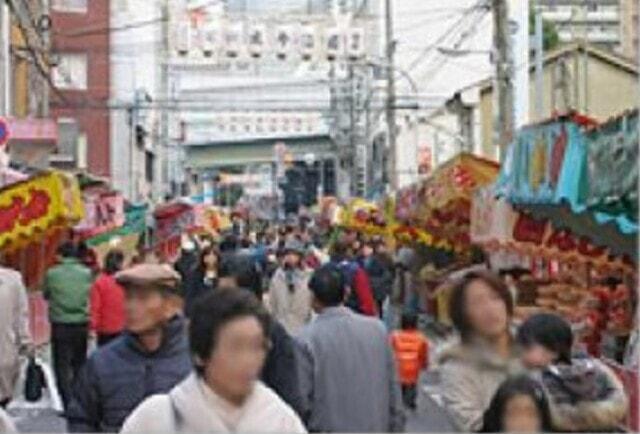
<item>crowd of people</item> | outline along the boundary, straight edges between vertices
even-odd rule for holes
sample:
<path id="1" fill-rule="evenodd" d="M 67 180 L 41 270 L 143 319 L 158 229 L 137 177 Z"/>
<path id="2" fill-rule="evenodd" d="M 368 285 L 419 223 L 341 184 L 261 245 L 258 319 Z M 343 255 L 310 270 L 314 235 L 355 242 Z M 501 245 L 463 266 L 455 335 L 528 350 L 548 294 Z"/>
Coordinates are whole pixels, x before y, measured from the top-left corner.
<path id="1" fill-rule="evenodd" d="M 173 264 L 138 258 L 127 263 L 124 253 L 114 249 L 107 254 L 99 270 L 92 270 L 78 246 L 68 241 L 59 247 L 59 263 L 48 271 L 42 288 L 49 305 L 52 362 L 69 432 L 403 432 L 407 416 L 420 411 L 420 373 L 436 368 L 440 376 L 444 410 L 461 432 L 522 432 L 613 431 L 620 428 L 630 405 L 619 380 L 602 362 L 575 352 L 572 328 L 560 317 L 549 314 L 534 315 L 517 328 L 513 328 L 513 296 L 507 283 L 489 270 L 472 271 L 459 278 L 452 289 L 449 309 L 458 339 L 434 356 L 433 344 L 421 330 L 417 309 L 392 301 L 397 285 L 406 285 L 403 248 L 393 253 L 382 238 L 355 239 L 327 238 L 301 225 L 289 225 L 252 234 L 237 228 L 220 239 L 184 235 L 179 259 Z M 35 351 L 28 335 L 26 295 L 21 276 L 12 270 L 0 269 L 0 407 L 5 408 L 13 398 L 22 355 L 32 357 Z M 16 429 L 0 408 L 0 432 Z M 400 312 L 399 327 L 387 320 L 395 310 Z M 97 348 L 87 354 L 93 340 Z"/>

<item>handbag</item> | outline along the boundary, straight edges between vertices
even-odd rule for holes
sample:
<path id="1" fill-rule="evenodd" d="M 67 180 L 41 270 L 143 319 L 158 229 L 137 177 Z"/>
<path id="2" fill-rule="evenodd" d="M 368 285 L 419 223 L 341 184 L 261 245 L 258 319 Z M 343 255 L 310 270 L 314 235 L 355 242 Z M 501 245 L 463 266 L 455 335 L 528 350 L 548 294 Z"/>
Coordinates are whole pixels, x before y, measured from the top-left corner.
<path id="1" fill-rule="evenodd" d="M 36 362 L 35 357 L 30 357 L 27 364 L 24 388 L 24 395 L 27 402 L 37 402 L 43 397 L 43 390 L 46 386 L 45 376 L 42 367 Z"/>

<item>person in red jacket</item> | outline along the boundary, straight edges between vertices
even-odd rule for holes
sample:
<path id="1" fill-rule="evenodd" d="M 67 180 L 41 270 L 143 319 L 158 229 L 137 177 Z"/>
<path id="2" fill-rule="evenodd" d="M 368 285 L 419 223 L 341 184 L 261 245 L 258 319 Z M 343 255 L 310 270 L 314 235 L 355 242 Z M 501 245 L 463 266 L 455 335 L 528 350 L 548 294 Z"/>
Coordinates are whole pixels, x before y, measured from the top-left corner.
<path id="1" fill-rule="evenodd" d="M 369 316 L 378 316 L 378 312 L 369 278 L 366 272 L 355 259 L 353 253 L 344 242 L 336 242 L 333 247 L 331 257 L 331 263 L 337 267 L 342 271 L 346 283 L 349 290 L 345 305 L 357 313 Z"/>
<path id="2" fill-rule="evenodd" d="M 405 406 L 411 409 L 416 409 L 417 386 L 419 377 L 421 370 L 428 368 L 429 351 L 429 343 L 426 337 L 417 329 L 418 317 L 415 313 L 407 312 L 402 314 L 401 325 L 402 330 L 396 331 L 391 334 L 391 345 L 394 350 L 399 379 L 402 386 L 402 393 Z"/>
<path id="3" fill-rule="evenodd" d="M 105 258 L 103 270 L 95 281 L 91 289 L 90 296 L 90 330 L 97 334 L 97 342 L 98 346 L 103 346 L 118 336 L 123 331 L 125 324 L 125 295 L 124 290 L 116 281 L 114 277 L 116 273 L 122 270 L 124 261 L 124 255 L 122 251 L 118 250 L 110 250 Z"/>

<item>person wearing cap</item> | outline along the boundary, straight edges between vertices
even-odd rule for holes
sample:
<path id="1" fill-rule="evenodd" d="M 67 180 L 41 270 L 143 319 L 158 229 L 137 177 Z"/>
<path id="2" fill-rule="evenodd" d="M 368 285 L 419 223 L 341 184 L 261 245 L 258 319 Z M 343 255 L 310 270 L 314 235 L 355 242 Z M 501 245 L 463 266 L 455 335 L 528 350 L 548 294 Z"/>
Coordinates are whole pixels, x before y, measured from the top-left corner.
<path id="1" fill-rule="evenodd" d="M 269 290 L 269 306 L 272 314 L 286 329 L 292 335 L 296 335 L 304 325 L 311 320 L 311 294 L 308 288 L 308 283 L 312 272 L 304 265 L 304 247 L 298 240 L 291 240 L 285 244 L 284 252 L 285 254 L 282 266 L 277 269 L 271 280 Z"/>
<path id="2" fill-rule="evenodd" d="M 191 372 L 191 365 L 186 322 L 181 313 L 180 275 L 169 265 L 141 264 L 115 274 L 115 280 L 125 289 L 126 331 L 107 345 L 94 352 L 77 376 L 71 395 L 66 416 L 70 432 L 118 432 L 127 417 L 143 400 L 152 395 L 168 392 Z"/>
<path id="3" fill-rule="evenodd" d="M 400 389 L 394 358 L 385 327 L 381 321 L 355 313 L 344 305 L 347 287 L 342 270 L 334 264 L 328 264 L 316 270 L 309 284 L 313 297 L 313 308 L 319 316 L 304 328 L 298 338 L 300 346 L 298 360 L 300 385 L 305 413 L 303 417 L 310 432 L 402 432 L 404 425 L 404 411 L 402 407 Z"/>

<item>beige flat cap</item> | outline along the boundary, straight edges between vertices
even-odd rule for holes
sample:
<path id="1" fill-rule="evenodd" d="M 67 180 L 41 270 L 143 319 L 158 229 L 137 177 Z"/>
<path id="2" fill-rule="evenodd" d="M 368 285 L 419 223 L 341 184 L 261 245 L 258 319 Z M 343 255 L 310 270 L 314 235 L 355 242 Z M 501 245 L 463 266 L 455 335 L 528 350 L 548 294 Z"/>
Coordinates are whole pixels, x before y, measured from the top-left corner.
<path id="1" fill-rule="evenodd" d="M 125 287 L 138 287 L 155 288 L 175 293 L 180 293 L 180 287 L 181 277 L 171 266 L 164 264 L 140 264 L 117 273 L 115 276 L 116 281 L 121 285 Z"/>

